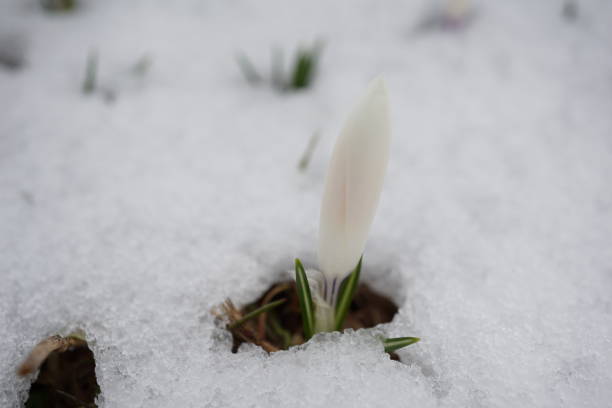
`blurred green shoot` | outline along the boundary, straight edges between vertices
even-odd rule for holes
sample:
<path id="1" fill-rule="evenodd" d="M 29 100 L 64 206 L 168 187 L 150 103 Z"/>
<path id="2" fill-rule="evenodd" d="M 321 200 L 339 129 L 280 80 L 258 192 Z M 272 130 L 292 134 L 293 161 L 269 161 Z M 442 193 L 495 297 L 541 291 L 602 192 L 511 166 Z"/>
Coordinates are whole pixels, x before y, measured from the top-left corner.
<path id="1" fill-rule="evenodd" d="M 291 68 L 289 72 L 285 72 L 282 49 L 276 47 L 271 50 L 271 62 L 269 82 L 270 86 L 279 91 L 298 90 L 310 87 L 313 83 L 323 47 L 323 42 L 318 40 L 310 47 L 300 47 L 297 51 Z M 243 53 L 238 53 L 236 59 L 239 67 L 247 82 L 254 85 L 264 82 L 264 78 L 258 71 L 247 55 Z"/>
<path id="2" fill-rule="evenodd" d="M 4 67 L 13 70 L 21 69 L 26 64 L 26 37 L 19 33 L 5 32 L 7 33 L 0 33 L 0 67 Z"/>
<path id="3" fill-rule="evenodd" d="M 41 0 L 42 7 L 49 11 L 57 12 L 55 11 L 64 12 L 70 11 L 76 8 L 77 4 L 77 0 Z"/>
<path id="4" fill-rule="evenodd" d="M 307 340 L 311 338 L 314 334 L 315 322 L 313 301 L 312 300 L 309 283 L 303 266 L 300 260 L 296 258 L 295 260 L 296 282 L 296 286 L 303 323 L 304 333 L 304 338 Z"/>
<path id="5" fill-rule="evenodd" d="M 260 83 L 262 79 L 261 75 L 257 71 L 255 67 L 247 56 L 247 55 L 243 53 L 236 54 L 236 60 L 241 71 L 247 81 L 252 85 Z"/>
<path id="6" fill-rule="evenodd" d="M 412 337 L 399 337 L 397 338 L 388 338 L 383 340 L 383 343 L 385 351 L 386 352 L 390 353 L 402 348 L 420 341 L 420 338 Z"/>
<path id="7" fill-rule="evenodd" d="M 314 79 L 323 44 L 319 40 L 310 48 L 302 48 L 297 51 L 291 76 L 290 88 L 295 90 L 303 88 L 307 88 L 311 86 Z"/>
<path id="8" fill-rule="evenodd" d="M 336 306 L 335 319 L 335 330 L 341 330 L 351 304 L 352 300 L 357 289 L 361 270 L 362 258 L 360 258 L 358 265 L 354 270 L 342 283 L 339 291 L 338 302 Z"/>
<path id="9" fill-rule="evenodd" d="M 319 141 L 320 137 L 320 133 L 317 131 L 313 133 L 313 134 L 309 140 L 308 144 L 298 164 L 298 169 L 301 171 L 305 171 L 309 164 L 313 153 Z"/>
<path id="10" fill-rule="evenodd" d="M 146 54 L 138 59 L 131 69 L 132 74 L 139 76 L 144 76 L 149 70 L 151 66 L 153 61 L 150 55 Z"/>
<path id="11" fill-rule="evenodd" d="M 578 19 L 579 15 L 579 7 L 577 2 L 570 0 L 566 0 L 563 5 L 562 8 L 562 16 L 568 21 L 574 21 Z"/>
<path id="12" fill-rule="evenodd" d="M 85 94 L 90 94 L 94 92 L 96 88 L 97 77 L 98 61 L 98 57 L 96 51 L 91 51 L 88 56 L 86 64 L 85 75 L 82 86 L 82 92 Z"/>
<path id="13" fill-rule="evenodd" d="M 243 317 L 229 325 L 228 328 L 231 329 L 235 328 L 241 325 L 247 321 L 256 317 L 263 313 L 268 311 L 286 302 L 286 299 L 282 299 L 275 301 L 267 304 L 250 312 Z"/>

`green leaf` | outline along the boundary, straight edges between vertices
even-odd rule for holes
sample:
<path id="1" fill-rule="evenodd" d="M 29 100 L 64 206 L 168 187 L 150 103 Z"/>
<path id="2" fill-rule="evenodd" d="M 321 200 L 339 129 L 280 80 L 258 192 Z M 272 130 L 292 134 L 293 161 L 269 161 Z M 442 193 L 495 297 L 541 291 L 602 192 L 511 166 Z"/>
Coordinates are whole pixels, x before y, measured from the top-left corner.
<path id="1" fill-rule="evenodd" d="M 361 257 L 354 271 L 342 282 L 339 292 L 335 316 L 335 330 L 341 330 L 345 319 L 348 313 L 349 308 L 357 288 L 359 280 L 362 262 L 362 258 Z"/>
<path id="2" fill-rule="evenodd" d="M 232 329 L 241 325 L 247 321 L 283 303 L 286 302 L 286 299 L 282 299 L 272 302 L 271 302 L 252 311 L 240 319 L 229 325 L 227 328 Z"/>
<path id="3" fill-rule="evenodd" d="M 298 170 L 302 171 L 306 170 L 310 162 L 311 157 L 318 142 L 320 138 L 319 131 L 315 131 L 312 135 L 304 152 L 298 164 Z"/>
<path id="4" fill-rule="evenodd" d="M 400 337 L 396 338 L 388 338 L 383 340 L 384 347 L 385 351 L 389 353 L 397 350 L 420 341 L 420 338 L 414 337 Z"/>
<path id="5" fill-rule="evenodd" d="M 82 92 L 85 94 L 89 94 L 93 92 L 96 88 L 96 84 L 98 63 L 98 57 L 96 52 L 90 52 L 87 58 L 85 76 L 82 86 Z"/>
<path id="6" fill-rule="evenodd" d="M 322 47 L 322 42 L 317 41 L 311 49 L 299 49 L 295 58 L 293 70 L 292 72 L 290 86 L 294 89 L 306 88 L 310 86 L 313 80 L 320 55 Z"/>
<path id="7" fill-rule="evenodd" d="M 145 54 L 138 59 L 131 69 L 131 73 L 136 76 L 144 76 L 149 70 L 153 62 L 153 61 L 150 55 Z"/>
<path id="8" fill-rule="evenodd" d="M 300 308 L 303 322 L 304 334 L 306 340 L 310 339 L 314 333 L 315 322 L 314 319 L 314 309 L 309 285 L 304 268 L 300 260 L 296 258 L 295 263 L 297 296 L 298 294 Z"/>
<path id="9" fill-rule="evenodd" d="M 43 7 L 47 10 L 53 12 L 67 12 L 72 10 L 76 8 L 77 4 L 77 0 L 42 0 L 41 2 Z"/>
<path id="10" fill-rule="evenodd" d="M 251 62 L 247 55 L 243 53 L 236 54 L 236 61 L 242 73 L 247 81 L 251 84 L 256 84 L 262 81 L 262 76 L 258 72 L 254 65 Z"/>
<path id="11" fill-rule="evenodd" d="M 304 88 L 309 85 L 314 65 L 313 57 L 306 53 L 300 53 L 296 58 L 292 81 L 291 84 L 294 89 Z"/>

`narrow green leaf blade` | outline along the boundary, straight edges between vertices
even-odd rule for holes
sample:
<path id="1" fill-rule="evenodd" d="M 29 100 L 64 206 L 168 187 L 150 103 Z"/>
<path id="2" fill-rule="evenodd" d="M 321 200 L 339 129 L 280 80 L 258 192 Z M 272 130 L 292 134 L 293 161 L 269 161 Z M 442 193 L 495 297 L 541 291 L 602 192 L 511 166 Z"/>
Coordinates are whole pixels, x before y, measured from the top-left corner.
<path id="1" fill-rule="evenodd" d="M 245 315 L 245 316 L 233 323 L 228 326 L 229 329 L 232 329 L 241 325 L 247 321 L 267 311 L 272 309 L 285 302 L 286 302 L 286 299 L 281 299 L 276 301 L 268 303 L 265 305 Z"/>
<path id="2" fill-rule="evenodd" d="M 283 349 L 287 349 L 291 344 L 291 333 L 287 330 L 282 327 L 275 313 L 271 313 L 268 319 L 269 323 L 269 327 L 273 333 L 282 339 L 283 343 Z"/>
<path id="3" fill-rule="evenodd" d="M 85 94 L 90 94 L 96 89 L 97 75 L 98 61 L 98 57 L 96 52 L 90 52 L 87 58 L 85 76 L 82 86 L 82 92 Z"/>
<path id="4" fill-rule="evenodd" d="M 247 81 L 251 84 L 256 84 L 262 81 L 262 76 L 258 72 L 254 65 L 245 53 L 240 53 L 236 55 L 236 61 L 242 73 Z"/>
<path id="5" fill-rule="evenodd" d="M 397 350 L 420 341 L 420 338 L 414 337 L 400 337 L 396 338 L 388 338 L 383 340 L 384 347 L 385 351 L 389 353 Z"/>
<path id="6" fill-rule="evenodd" d="M 295 262 L 297 294 L 299 299 L 300 308 L 303 322 L 304 333 L 306 340 L 310 339 L 313 336 L 315 324 L 314 317 L 314 309 L 309 285 L 305 271 L 300 260 L 296 258 Z"/>
<path id="7" fill-rule="evenodd" d="M 314 66 L 314 56 L 307 52 L 302 52 L 304 53 L 299 53 L 297 57 L 296 57 L 291 84 L 294 89 L 304 88 L 309 86 L 311 79 L 312 73 Z"/>
<path id="8" fill-rule="evenodd" d="M 340 288 L 335 317 L 335 330 L 341 330 L 345 319 L 348 313 L 349 308 L 357 288 L 359 280 L 362 262 L 362 258 L 361 257 L 355 269 L 343 282 Z"/>

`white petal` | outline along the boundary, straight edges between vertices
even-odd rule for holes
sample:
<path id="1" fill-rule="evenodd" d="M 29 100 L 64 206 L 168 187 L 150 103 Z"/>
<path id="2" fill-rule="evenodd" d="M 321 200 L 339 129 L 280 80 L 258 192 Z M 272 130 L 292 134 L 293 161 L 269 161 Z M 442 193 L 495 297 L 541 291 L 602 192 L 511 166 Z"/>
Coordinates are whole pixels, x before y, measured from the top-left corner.
<path id="1" fill-rule="evenodd" d="M 319 237 L 319 262 L 322 270 L 328 279 L 343 278 L 355 268 L 362 254 L 379 199 L 387 166 L 390 140 L 389 108 L 386 88 L 383 79 L 376 79 L 370 85 L 365 95 L 353 109 L 336 143 L 328 169 L 321 211 Z"/>
<path id="2" fill-rule="evenodd" d="M 323 298 L 323 290 L 325 282 L 325 275 L 321 271 L 314 269 L 307 269 L 305 270 L 311 293 L 314 302 L 315 297 Z"/>

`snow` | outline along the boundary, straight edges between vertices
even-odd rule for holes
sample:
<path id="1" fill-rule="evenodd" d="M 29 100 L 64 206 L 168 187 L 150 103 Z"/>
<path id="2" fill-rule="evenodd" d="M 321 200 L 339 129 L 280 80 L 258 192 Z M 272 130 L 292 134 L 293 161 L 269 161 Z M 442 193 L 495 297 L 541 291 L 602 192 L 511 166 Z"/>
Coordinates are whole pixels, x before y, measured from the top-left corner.
<path id="1" fill-rule="evenodd" d="M 333 2 L 236 1 L 88 1 L 74 14 L 48 15 L 33 1 L 1 0 L 0 35 L 22 38 L 24 65 L 22 70 L 0 70 L 0 407 L 21 407 L 32 378 L 17 379 L 14 369 L 35 344 L 47 336 L 85 329 L 96 359 L 100 407 L 278 407 L 282 406 L 603 407 L 612 401 L 612 189 L 609 184 L 612 173 L 612 2 L 580 1 L 576 22 L 561 16 L 561 1 L 477 2 L 473 19 L 463 28 L 415 33 L 414 29 L 429 12 L 428 2 L 358 0 Z M 310 267 L 315 266 L 318 216 L 325 170 L 335 138 L 351 106 L 371 78 L 383 74 L 390 93 L 393 137 L 388 175 L 365 254 L 362 278 L 400 302 L 400 311 L 392 323 L 372 331 L 317 336 L 306 346 L 270 356 L 251 346 L 231 355 L 229 335 L 216 326 L 209 310 L 229 296 L 238 304 L 251 301 L 288 271 L 297 255 Z M 327 42 L 315 88 L 289 96 L 247 85 L 235 65 L 235 52 L 244 50 L 266 73 L 273 44 L 290 51 L 319 37 Z M 80 93 L 87 55 L 95 49 L 99 57 L 99 84 L 117 90 L 115 103 Z M 403 363 L 391 362 L 374 336 L 418 336 L 424 340 L 400 352 Z M 312 133 L 319 130 L 322 136 L 306 172 L 296 167 Z M 130 77 L 129 69 L 142 55 L 151 55 L 152 67 L 143 79 Z"/>

